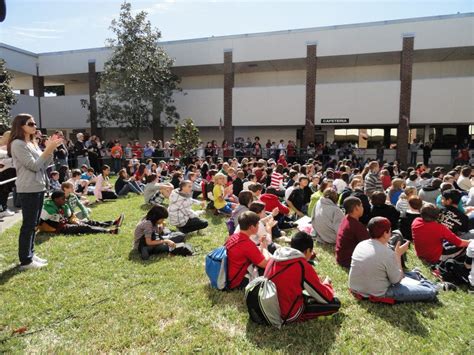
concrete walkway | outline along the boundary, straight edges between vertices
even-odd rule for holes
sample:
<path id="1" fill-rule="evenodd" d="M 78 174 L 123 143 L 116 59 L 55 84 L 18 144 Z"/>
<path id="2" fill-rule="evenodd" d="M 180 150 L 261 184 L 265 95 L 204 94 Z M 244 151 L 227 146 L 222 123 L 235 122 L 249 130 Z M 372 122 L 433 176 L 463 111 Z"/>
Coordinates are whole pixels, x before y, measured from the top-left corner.
<path id="1" fill-rule="evenodd" d="M 1 219 L 0 220 L 0 233 L 4 232 L 6 230 L 14 225 L 19 221 L 21 221 L 22 218 L 21 209 L 18 209 L 13 206 L 13 198 L 10 196 L 8 200 L 8 208 L 13 212 L 16 214 L 10 217 L 5 217 Z"/>

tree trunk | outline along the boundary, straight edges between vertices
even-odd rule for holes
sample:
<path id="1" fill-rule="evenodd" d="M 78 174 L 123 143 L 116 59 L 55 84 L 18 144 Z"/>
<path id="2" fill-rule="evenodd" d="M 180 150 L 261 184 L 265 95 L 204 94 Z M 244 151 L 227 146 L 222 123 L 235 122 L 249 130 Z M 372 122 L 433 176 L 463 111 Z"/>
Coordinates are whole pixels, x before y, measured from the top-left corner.
<path id="1" fill-rule="evenodd" d="M 159 102 L 155 102 L 154 104 L 153 102 L 152 113 L 152 123 L 153 139 L 155 140 L 159 140 L 164 141 L 164 128 L 161 122 L 161 118 L 162 108 L 161 104 Z"/>

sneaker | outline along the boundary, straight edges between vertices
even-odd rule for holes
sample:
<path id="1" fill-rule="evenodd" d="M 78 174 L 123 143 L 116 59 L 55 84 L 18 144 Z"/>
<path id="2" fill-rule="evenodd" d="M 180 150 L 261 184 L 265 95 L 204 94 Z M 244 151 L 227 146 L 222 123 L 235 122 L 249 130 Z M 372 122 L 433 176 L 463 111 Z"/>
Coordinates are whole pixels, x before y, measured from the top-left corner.
<path id="1" fill-rule="evenodd" d="M 32 259 L 34 259 L 32 260 L 42 264 L 46 264 L 49 262 L 45 259 L 41 258 L 36 255 L 34 255 Z"/>
<path id="2" fill-rule="evenodd" d="M 10 217 L 14 215 L 15 215 L 15 213 L 7 209 L 7 210 L 0 212 L 0 218 L 6 217 Z"/>
<path id="3" fill-rule="evenodd" d="M 39 269 L 44 267 L 48 265 L 47 263 L 40 263 L 36 261 L 33 260 L 32 262 L 26 265 L 20 265 L 19 269 L 20 271 L 24 271 L 32 269 Z"/>
<path id="4" fill-rule="evenodd" d="M 119 234 L 119 228 L 117 228 L 109 230 L 109 233 L 112 234 L 116 235 Z"/>
<path id="5" fill-rule="evenodd" d="M 439 284 L 441 290 L 446 291 L 457 291 L 458 287 L 455 285 L 451 283 L 447 282 L 444 282 Z"/>
<path id="6" fill-rule="evenodd" d="M 113 225 L 119 227 L 121 227 L 122 224 L 124 219 L 124 214 L 122 213 L 119 217 L 119 218 L 114 221 Z"/>

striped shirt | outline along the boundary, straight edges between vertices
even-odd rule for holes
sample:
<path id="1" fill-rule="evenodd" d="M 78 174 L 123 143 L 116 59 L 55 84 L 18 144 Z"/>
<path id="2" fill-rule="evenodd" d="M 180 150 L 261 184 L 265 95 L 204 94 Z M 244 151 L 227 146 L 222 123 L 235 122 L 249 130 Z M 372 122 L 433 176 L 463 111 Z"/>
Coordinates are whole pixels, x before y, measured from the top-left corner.
<path id="1" fill-rule="evenodd" d="M 283 183 L 283 175 L 277 172 L 273 172 L 271 176 L 271 182 L 270 187 L 272 187 L 278 190 L 280 190 Z"/>

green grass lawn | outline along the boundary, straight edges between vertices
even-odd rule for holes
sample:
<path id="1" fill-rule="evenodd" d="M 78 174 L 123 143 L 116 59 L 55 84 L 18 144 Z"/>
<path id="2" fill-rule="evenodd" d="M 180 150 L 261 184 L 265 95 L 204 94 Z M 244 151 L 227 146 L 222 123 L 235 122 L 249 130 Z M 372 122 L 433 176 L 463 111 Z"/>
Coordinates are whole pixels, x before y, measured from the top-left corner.
<path id="1" fill-rule="evenodd" d="M 18 225 L 0 234 L 0 352 L 79 352 L 83 353 L 108 352 L 185 352 L 254 353 L 258 352 L 313 353 L 472 353 L 474 346 L 472 333 L 474 328 L 473 297 L 464 291 L 442 293 L 438 303 L 422 304 L 379 305 L 357 301 L 347 292 L 347 273 L 336 265 L 332 249 L 316 247 L 320 262 L 316 267 L 320 276 L 330 275 L 342 304 L 341 313 L 332 317 L 289 326 L 280 330 L 255 325 L 249 321 L 242 292 L 221 292 L 209 289 L 203 261 L 207 252 L 224 242 L 226 227 L 222 218 L 207 214 L 210 225 L 203 236 L 192 234 L 188 240 L 197 249 L 197 255 L 190 257 L 154 257 L 145 262 L 130 252 L 134 227 L 139 219 L 146 213 L 140 197 L 130 197 L 94 207 L 92 217 L 98 220 L 105 220 L 124 212 L 126 216 L 120 235 L 52 236 L 39 236 L 35 252 L 49 260 L 49 266 L 38 271 L 18 272 L 16 268 Z M 421 265 L 410 251 L 409 266 Z M 24 334 L 13 333 L 24 326 Z"/>

